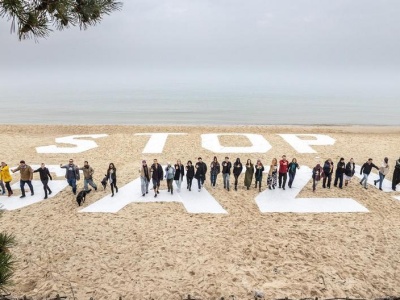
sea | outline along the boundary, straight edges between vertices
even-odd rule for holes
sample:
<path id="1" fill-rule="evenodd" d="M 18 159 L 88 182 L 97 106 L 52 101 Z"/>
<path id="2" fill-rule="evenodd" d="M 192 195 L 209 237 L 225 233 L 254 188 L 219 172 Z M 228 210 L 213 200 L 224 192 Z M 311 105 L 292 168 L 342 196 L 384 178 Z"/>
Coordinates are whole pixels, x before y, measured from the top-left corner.
<path id="1" fill-rule="evenodd" d="M 78 124 L 165 125 L 363 125 L 396 126 L 400 125 L 400 98 L 393 96 L 384 96 L 346 92 L 316 91 L 305 89 L 292 90 L 288 88 L 266 88 L 258 86 L 205 86 L 190 86 L 136 87 L 122 86 L 87 88 L 64 87 L 48 89 L 43 86 L 28 89 L 20 88 L 6 88 L 0 93 L 1 113 L 1 124 Z"/>

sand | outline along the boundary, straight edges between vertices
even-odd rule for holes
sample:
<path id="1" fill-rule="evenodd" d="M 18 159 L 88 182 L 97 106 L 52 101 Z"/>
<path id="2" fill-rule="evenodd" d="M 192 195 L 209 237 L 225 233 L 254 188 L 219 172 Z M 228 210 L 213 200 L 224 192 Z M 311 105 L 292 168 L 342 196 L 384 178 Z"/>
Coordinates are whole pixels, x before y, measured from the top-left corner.
<path id="1" fill-rule="evenodd" d="M 248 191 L 244 189 L 242 174 L 239 190 L 227 192 L 222 187 L 222 176 L 218 176 L 218 187 L 209 191 L 228 213 L 224 215 L 212 214 L 188 214 L 180 203 L 132 203 L 116 214 L 94 213 L 80 213 L 71 189 L 67 188 L 53 198 L 18 210 L 6 211 L 0 219 L 0 230 L 15 234 L 18 244 L 11 250 L 18 261 L 10 292 L 16 296 L 27 295 L 39 300 L 58 294 L 67 296 L 71 299 L 132 299 L 180 299 L 189 294 L 200 299 L 218 299 L 232 295 L 239 299 L 252 299 L 253 290 L 263 291 L 267 298 L 343 297 L 370 298 L 400 294 L 400 201 L 394 199 L 400 192 L 384 193 L 374 188 L 363 190 L 356 180 L 344 189 L 318 190 L 313 194 L 310 181 L 298 197 L 351 197 L 366 207 L 370 213 L 321 213 L 317 214 L 273 213 L 260 213 L 254 199 L 258 193 L 254 188 Z M 65 164 L 71 156 L 81 165 L 86 159 L 95 170 L 94 178 L 98 185 L 110 161 L 118 168 L 118 183 L 120 187 L 138 177 L 137 169 L 142 159 L 158 158 L 160 162 L 195 159 L 200 155 L 208 165 L 215 154 L 202 148 L 200 135 L 204 133 L 236 132 L 262 134 L 273 147 L 265 154 L 227 154 L 233 159 L 239 156 L 244 162 L 248 157 L 255 161 L 258 157 L 266 164 L 285 153 L 289 158 L 296 157 L 300 163 L 310 167 L 331 157 L 336 164 L 339 157 L 353 157 L 359 165 L 371 156 L 378 165 L 386 155 L 392 168 L 387 178 L 391 179 L 394 161 L 400 156 L 400 127 L 341 127 L 245 126 L 235 127 L 159 126 L 11 126 L 1 125 L 0 132 L 1 160 L 13 166 L 23 159 L 29 164 Z M 99 148 L 76 154 L 37 154 L 35 147 L 54 144 L 54 138 L 85 133 L 107 133 L 108 137 L 95 140 Z M 311 133 L 326 134 L 336 139 L 334 146 L 311 146 L 319 153 L 299 154 L 277 133 Z M 186 136 L 170 136 L 162 154 L 141 154 L 149 137 L 133 135 L 142 132 L 186 132 Z M 223 137 L 220 142 L 226 146 L 248 145 L 248 140 Z M 104 197 L 107 193 L 99 190 L 88 197 L 85 207 Z M 226 154 L 217 154 L 220 162 Z M 13 183 L 20 177 L 15 173 Z"/>

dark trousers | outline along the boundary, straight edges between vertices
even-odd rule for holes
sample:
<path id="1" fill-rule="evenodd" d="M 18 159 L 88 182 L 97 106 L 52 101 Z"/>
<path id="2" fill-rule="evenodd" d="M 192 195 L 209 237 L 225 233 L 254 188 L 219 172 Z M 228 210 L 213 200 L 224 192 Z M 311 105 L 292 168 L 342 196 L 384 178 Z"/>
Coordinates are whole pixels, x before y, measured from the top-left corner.
<path id="1" fill-rule="evenodd" d="M 20 185 L 22 196 L 25 196 L 25 192 L 24 188 L 25 184 L 28 184 L 29 188 L 30 188 L 31 194 L 34 194 L 34 192 L 32 184 L 30 180 L 24 181 L 26 180 L 20 180 Z"/>
<path id="2" fill-rule="evenodd" d="M 218 174 L 211 174 L 210 177 L 211 181 L 211 185 L 214 186 L 216 185 L 217 175 Z"/>
<path id="3" fill-rule="evenodd" d="M 235 174 L 234 173 L 235 183 L 234 181 L 235 187 L 236 188 L 238 184 L 238 179 L 240 175 L 239 173 L 239 175 Z"/>
<path id="4" fill-rule="evenodd" d="M 342 188 L 343 184 L 343 173 L 341 172 L 336 172 L 335 175 L 334 186 L 337 186 L 339 180 L 339 187 Z"/>
<path id="5" fill-rule="evenodd" d="M 291 188 L 296 174 L 294 173 L 289 172 L 289 179 L 288 186 Z"/>
<path id="6" fill-rule="evenodd" d="M 325 172 L 325 177 L 323 179 L 323 188 L 328 187 L 329 189 L 331 185 L 332 175 L 331 173 L 327 174 Z"/>
<path id="7" fill-rule="evenodd" d="M 111 183 L 110 183 L 112 194 L 113 196 L 114 194 L 114 188 L 115 190 L 118 194 L 118 188 L 116 184 L 116 180 L 114 181 Z"/>
<path id="8" fill-rule="evenodd" d="M 48 195 L 47 192 L 51 193 L 51 191 L 49 187 L 48 186 L 48 181 L 50 180 L 46 179 L 48 180 L 41 180 L 42 184 L 43 184 L 43 188 L 45 193 L 45 197 L 49 196 Z"/>
<path id="9" fill-rule="evenodd" d="M 187 189 L 191 190 L 192 183 L 193 177 L 187 177 Z"/>
<path id="10" fill-rule="evenodd" d="M 395 168 L 393 175 L 392 182 L 392 190 L 396 191 L 396 186 L 400 181 L 400 169 Z"/>
<path id="11" fill-rule="evenodd" d="M 173 192 L 173 178 L 171 179 L 167 179 L 167 182 L 168 192 Z"/>
<path id="12" fill-rule="evenodd" d="M 285 188 L 286 183 L 287 179 L 287 173 L 279 173 L 279 187 Z M 283 183 L 282 181 L 283 178 Z"/>
<path id="13" fill-rule="evenodd" d="M 9 194 L 13 194 L 10 184 L 10 182 L 5 182 L 5 186 L 7 190 L 9 193 Z"/>

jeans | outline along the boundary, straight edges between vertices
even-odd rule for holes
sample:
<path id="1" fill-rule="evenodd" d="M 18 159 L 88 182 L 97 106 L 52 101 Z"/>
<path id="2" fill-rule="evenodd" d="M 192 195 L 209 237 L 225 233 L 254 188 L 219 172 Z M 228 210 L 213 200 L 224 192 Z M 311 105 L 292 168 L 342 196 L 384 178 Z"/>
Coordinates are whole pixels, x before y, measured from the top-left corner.
<path id="1" fill-rule="evenodd" d="M 200 190 L 202 185 L 204 184 L 204 177 L 202 176 L 197 179 L 198 183 L 198 189 Z"/>
<path id="2" fill-rule="evenodd" d="M 97 189 L 97 185 L 94 183 L 92 179 L 84 179 L 84 190 L 87 191 L 88 189 L 88 185 L 89 185 L 95 189 Z"/>
<path id="3" fill-rule="evenodd" d="M 279 187 L 285 188 L 286 183 L 287 179 L 287 173 L 279 173 Z M 282 179 L 283 177 L 283 181 L 282 183 Z"/>
<path id="4" fill-rule="evenodd" d="M 70 187 L 71 185 L 72 189 L 72 190 L 75 195 L 76 193 L 77 188 L 76 185 L 76 179 L 74 178 L 68 178 L 67 181 Z"/>
<path id="5" fill-rule="evenodd" d="M 146 177 L 140 177 L 141 181 L 141 189 L 143 196 L 146 193 L 148 193 L 148 190 L 149 182 Z"/>
<path id="6" fill-rule="evenodd" d="M 217 174 L 212 174 L 211 172 L 210 178 L 212 187 L 213 186 L 217 185 L 216 184 L 217 176 Z"/>
<path id="7" fill-rule="evenodd" d="M 181 177 L 177 180 L 175 180 L 175 181 L 178 191 L 182 190 L 181 189 L 182 178 Z"/>
<path id="8" fill-rule="evenodd" d="M 289 172 L 289 179 L 288 186 L 291 188 L 296 174 L 294 173 Z"/>
<path id="9" fill-rule="evenodd" d="M 224 188 L 228 189 L 229 191 L 229 184 L 230 174 L 228 173 L 224 173 L 222 174 L 223 178 Z"/>
<path id="10" fill-rule="evenodd" d="M 385 175 L 380 172 L 379 173 L 379 180 L 376 180 L 376 182 L 379 182 L 379 189 L 382 189 L 382 184 L 385 177 Z"/>
<path id="11" fill-rule="evenodd" d="M 51 190 L 48 186 L 48 182 L 49 180 L 47 179 L 45 180 L 41 180 L 42 184 L 43 184 L 43 188 L 45 193 L 45 197 L 47 198 L 47 192 L 51 193 Z"/>
<path id="12" fill-rule="evenodd" d="M 22 196 L 25 196 L 25 191 L 24 189 L 25 183 L 28 184 L 29 187 L 32 195 L 34 194 L 34 192 L 32 184 L 30 180 L 24 181 L 26 180 L 20 180 L 20 185 Z"/>
<path id="13" fill-rule="evenodd" d="M 360 180 L 360 184 L 363 184 L 364 188 L 367 188 L 367 183 L 369 174 L 367 174 L 363 173 L 363 177 L 361 181 Z"/>

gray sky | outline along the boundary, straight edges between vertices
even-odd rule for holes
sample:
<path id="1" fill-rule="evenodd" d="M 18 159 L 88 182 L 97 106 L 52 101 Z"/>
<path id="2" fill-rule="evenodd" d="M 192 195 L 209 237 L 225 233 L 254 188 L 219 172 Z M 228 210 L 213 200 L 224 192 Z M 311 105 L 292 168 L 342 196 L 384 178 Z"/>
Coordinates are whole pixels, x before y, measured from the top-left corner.
<path id="1" fill-rule="evenodd" d="M 228 86 L 240 82 L 256 86 L 268 82 L 271 86 L 296 87 L 316 85 L 326 90 L 335 85 L 338 89 L 350 88 L 356 92 L 365 91 L 400 96 L 399 72 L 400 68 L 400 0 L 295 0 L 287 1 L 247 0 L 174 0 L 170 1 L 154 0 L 126 0 L 122 10 L 106 17 L 101 24 L 85 31 L 71 29 L 60 32 L 55 31 L 46 39 L 42 39 L 36 44 L 34 40 L 18 41 L 16 34 L 10 34 L 10 23 L 0 19 L 0 90 L 31 85 L 55 86 L 59 85 L 98 86 L 107 84 L 124 87 L 132 85 L 193 84 L 197 82 Z"/>

